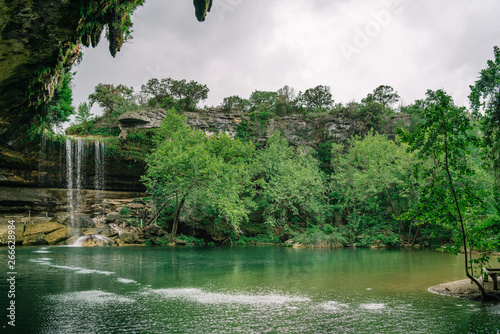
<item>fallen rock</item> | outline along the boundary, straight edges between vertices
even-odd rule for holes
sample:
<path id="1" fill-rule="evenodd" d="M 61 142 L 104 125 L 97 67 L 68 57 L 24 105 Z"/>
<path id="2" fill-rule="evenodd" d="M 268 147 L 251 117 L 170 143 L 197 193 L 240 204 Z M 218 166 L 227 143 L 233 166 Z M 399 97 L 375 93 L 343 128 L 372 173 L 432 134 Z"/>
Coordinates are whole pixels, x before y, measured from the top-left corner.
<path id="1" fill-rule="evenodd" d="M 39 234 L 41 233 L 46 234 L 50 233 L 59 229 L 66 229 L 68 228 L 64 225 L 60 224 L 56 222 L 49 222 L 45 223 L 42 223 L 30 225 L 26 225 L 24 232 L 24 235 L 27 236 L 35 234 Z"/>
<path id="2" fill-rule="evenodd" d="M 64 224 L 68 226 L 68 227 L 79 228 L 91 228 L 95 227 L 95 223 L 89 216 L 82 214 L 78 214 L 73 217 L 69 216 L 64 220 Z"/>
<path id="3" fill-rule="evenodd" d="M 56 244 L 64 241 L 70 238 L 71 236 L 67 228 L 65 227 L 54 231 L 46 235 L 45 238 L 48 244 Z"/>
<path id="4" fill-rule="evenodd" d="M 25 245 L 47 245 L 48 243 L 46 239 L 46 237 L 44 233 L 40 233 L 36 234 L 32 234 L 24 237 L 24 239 L 22 243 L 23 247 Z"/>
<path id="5" fill-rule="evenodd" d="M 106 220 L 105 218 L 106 223 L 112 223 L 119 219 L 120 217 L 119 213 L 115 212 L 111 212 L 106 215 Z"/>

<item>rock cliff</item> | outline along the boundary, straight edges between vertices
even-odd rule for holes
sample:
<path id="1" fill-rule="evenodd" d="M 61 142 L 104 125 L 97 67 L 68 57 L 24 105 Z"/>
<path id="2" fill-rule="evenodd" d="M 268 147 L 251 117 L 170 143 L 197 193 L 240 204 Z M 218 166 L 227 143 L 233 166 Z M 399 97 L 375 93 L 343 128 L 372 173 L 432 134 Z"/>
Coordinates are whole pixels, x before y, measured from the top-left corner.
<path id="1" fill-rule="evenodd" d="M 302 145 L 314 147 L 319 143 L 329 140 L 337 142 L 344 142 L 353 135 L 365 135 L 370 128 L 365 120 L 354 118 L 344 114 L 333 115 L 328 113 L 311 116 L 299 114 L 293 114 L 281 117 L 272 117 L 268 115 L 250 114 L 245 114 L 238 112 L 227 113 L 217 108 L 210 108 L 196 112 L 186 112 L 188 126 L 204 130 L 208 135 L 223 132 L 235 137 L 246 137 L 258 143 L 264 143 L 274 132 L 279 131 L 294 145 Z M 121 131 L 120 138 L 126 138 L 129 132 L 134 129 L 147 129 L 158 128 L 166 114 L 165 110 L 161 109 L 131 111 L 121 115 L 118 120 Z M 409 116 L 402 114 L 397 114 L 388 119 L 382 131 L 392 137 L 394 136 L 394 129 L 396 125 L 409 126 L 411 120 Z"/>

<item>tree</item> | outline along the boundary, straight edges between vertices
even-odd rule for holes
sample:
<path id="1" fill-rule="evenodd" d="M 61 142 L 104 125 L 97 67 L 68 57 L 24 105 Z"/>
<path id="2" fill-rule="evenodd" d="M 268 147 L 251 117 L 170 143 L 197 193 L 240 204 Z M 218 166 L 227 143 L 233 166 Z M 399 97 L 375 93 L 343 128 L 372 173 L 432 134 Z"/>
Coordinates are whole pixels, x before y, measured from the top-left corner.
<path id="1" fill-rule="evenodd" d="M 321 85 L 306 90 L 303 94 L 299 94 L 302 102 L 305 107 L 310 110 L 314 110 L 318 109 L 320 110 L 324 110 L 331 107 L 334 102 L 332 98 L 331 89 L 329 86 Z"/>
<path id="2" fill-rule="evenodd" d="M 353 188 L 352 195 L 357 196 L 358 201 L 363 203 L 369 198 L 386 198 L 395 219 L 399 218 L 402 211 L 408 208 L 407 203 L 411 186 L 408 181 L 410 181 L 411 167 L 414 163 L 412 154 L 407 152 L 408 146 L 398 140 L 394 141 L 388 139 L 386 135 L 376 133 L 372 130 L 363 138 L 355 136 L 349 140 L 350 149 L 345 158 L 345 163 L 349 168 L 345 171 L 351 175 L 346 177 L 352 181 L 351 185 Z M 398 233 L 401 240 L 411 242 L 410 234 L 411 228 L 407 235 L 401 219 L 399 219 Z M 377 205 L 381 205 L 382 200 L 377 199 Z"/>
<path id="3" fill-rule="evenodd" d="M 256 90 L 249 96 L 250 108 L 249 112 L 256 111 L 270 111 L 274 109 L 278 93 L 270 91 L 262 91 Z"/>
<path id="4" fill-rule="evenodd" d="M 147 159 L 147 171 L 142 180 L 159 207 L 160 203 L 173 204 L 173 210 L 171 241 L 175 238 L 182 214 L 186 215 L 184 220 L 194 219 L 196 213 L 209 211 L 201 208 L 209 208 L 218 219 L 205 229 L 212 231 L 212 237 L 217 232 L 230 228 L 238 232 L 240 223 L 247 218 L 247 209 L 244 201 L 240 195 L 246 185 L 248 169 L 245 165 L 253 152 L 253 143 L 244 144 L 237 140 L 232 141 L 227 135 L 223 134 L 207 137 L 203 131 L 188 128 L 185 117 L 178 114 L 173 110 L 169 110 L 162 124 L 156 139 L 157 147 Z M 213 226 L 220 223 L 224 226 Z"/>
<path id="5" fill-rule="evenodd" d="M 277 227 L 282 230 L 294 222 L 306 227 L 310 224 L 317 224 L 324 221 L 325 211 L 325 189 L 323 181 L 323 175 L 319 169 L 319 163 L 308 154 L 299 150 L 296 152 L 277 131 L 267 141 L 266 148 L 260 151 L 256 159 L 256 165 L 258 169 L 256 184 L 259 188 L 259 202 L 263 212 L 263 217 L 266 223 L 273 227 Z"/>
<path id="6" fill-rule="evenodd" d="M 372 102 L 376 102 L 381 104 L 385 107 L 390 108 L 396 103 L 400 100 L 400 97 L 396 91 L 390 86 L 385 85 L 381 85 L 375 89 L 374 89 L 373 93 L 369 93 L 366 98 L 362 99 L 362 102 L 367 103 Z"/>
<path id="7" fill-rule="evenodd" d="M 471 106 L 481 121 L 481 128 L 484 135 L 483 145 L 486 150 L 486 155 L 489 160 L 489 165 L 495 176 L 495 187 L 496 209 L 500 215 L 500 47 L 494 46 L 494 60 L 488 60 L 488 68 L 484 69 L 480 72 L 480 76 L 473 86 L 470 86 L 471 92 L 469 96 Z M 484 116 L 480 115 L 479 110 L 484 111 Z"/>
<path id="8" fill-rule="evenodd" d="M 104 84 L 100 83 L 94 88 L 94 92 L 88 96 L 90 109 L 96 102 L 103 110 L 105 116 L 110 116 L 114 114 L 120 114 L 126 112 L 135 105 L 133 92 L 133 88 L 125 86 L 120 84 L 116 86 L 109 84 Z"/>
<path id="9" fill-rule="evenodd" d="M 250 104 L 248 100 L 242 98 L 236 95 L 228 97 L 224 97 L 222 104 L 219 106 L 226 112 L 237 111 L 241 112 L 245 112 L 248 110 L 249 104 Z"/>
<path id="10" fill-rule="evenodd" d="M 202 100 L 205 100 L 208 96 L 209 91 L 208 87 L 195 81 L 177 80 L 170 78 L 163 78 L 160 80 L 154 77 L 141 87 L 141 92 L 144 96 L 155 99 L 155 103 L 161 104 L 167 108 L 173 107 L 175 101 L 179 104 L 179 108 L 188 111 L 192 111 L 196 109 L 196 105 Z"/>
<path id="11" fill-rule="evenodd" d="M 478 194 L 471 189 L 471 183 L 469 178 L 474 172 L 469 163 L 471 146 L 477 141 L 471 134 L 471 126 L 469 116 L 464 108 L 455 106 L 451 98 L 442 90 L 427 92 L 427 105 L 423 112 L 425 119 L 413 133 L 402 132 L 403 138 L 410 146 L 410 150 L 416 153 L 417 157 L 422 160 L 432 159 L 434 163 L 431 168 L 427 168 L 422 164 L 415 171 L 415 175 L 420 179 L 425 180 L 425 185 L 420 190 L 418 203 L 412 213 L 414 217 L 421 221 L 439 225 L 457 232 L 455 236 L 455 244 L 447 249 L 453 253 L 458 253 L 463 247 L 465 258 L 465 275 L 477 285 L 483 297 L 486 297 L 484 289 L 474 275 L 474 261 L 467 252 L 479 242 L 473 239 L 481 236 L 470 233 L 479 218 L 479 213 L 484 212 L 483 194 Z"/>
<path id="12" fill-rule="evenodd" d="M 83 126 L 85 133 L 89 134 L 88 133 L 88 122 L 90 121 L 91 117 L 90 106 L 86 103 L 84 102 L 79 105 L 77 112 L 75 116 L 75 123 Z"/>
<path id="13" fill-rule="evenodd" d="M 282 116 L 288 114 L 295 113 L 299 111 L 298 100 L 297 95 L 294 88 L 293 88 L 286 85 L 282 88 L 278 89 L 275 107 L 275 111 L 277 115 Z"/>

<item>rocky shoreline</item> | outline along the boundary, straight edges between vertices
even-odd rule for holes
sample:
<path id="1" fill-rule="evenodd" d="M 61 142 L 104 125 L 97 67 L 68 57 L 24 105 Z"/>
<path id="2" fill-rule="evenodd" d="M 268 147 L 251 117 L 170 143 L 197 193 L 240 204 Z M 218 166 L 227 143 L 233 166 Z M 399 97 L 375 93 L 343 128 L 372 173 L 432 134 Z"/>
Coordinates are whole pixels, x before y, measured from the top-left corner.
<path id="1" fill-rule="evenodd" d="M 481 294 L 477 286 L 468 279 L 465 279 L 441 284 L 429 288 L 428 291 L 440 295 L 454 297 L 471 300 L 477 301 L 481 301 Z M 489 281 L 483 283 L 481 279 L 480 282 L 484 284 L 484 288 L 487 293 L 495 298 L 495 296 L 500 303 L 500 290 L 494 290 L 491 278 Z"/>

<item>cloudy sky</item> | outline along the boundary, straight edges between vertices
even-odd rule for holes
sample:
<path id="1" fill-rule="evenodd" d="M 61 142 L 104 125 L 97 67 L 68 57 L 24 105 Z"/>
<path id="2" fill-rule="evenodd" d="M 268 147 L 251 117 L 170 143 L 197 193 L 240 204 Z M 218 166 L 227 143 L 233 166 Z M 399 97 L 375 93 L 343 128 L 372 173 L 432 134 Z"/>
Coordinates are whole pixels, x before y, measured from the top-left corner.
<path id="1" fill-rule="evenodd" d="M 205 22 L 201 23 L 196 20 L 192 0 L 146 0 L 145 6 L 138 8 L 133 17 L 134 27 L 133 38 L 114 59 L 109 54 L 105 40 L 96 48 L 85 49 L 82 63 L 73 69 L 77 71 L 74 82 L 74 105 L 84 102 L 98 83 L 126 84 L 137 89 L 152 77 L 194 80 L 207 85 L 210 89 L 209 98 L 202 104 L 218 106 L 224 97 L 236 95 L 246 98 L 255 90 L 276 90 L 286 85 L 302 91 L 320 85 L 330 85 L 335 102 L 359 101 L 380 84 L 390 85 L 399 92 L 405 105 L 424 97 L 426 89 L 444 89 L 453 96 L 457 104 L 466 105 L 470 86 L 476 79 L 479 72 L 493 56 L 493 47 L 500 44 L 500 0 L 229 0 L 214 0 L 214 5 Z"/>

